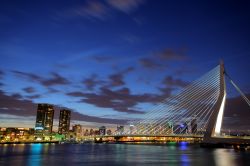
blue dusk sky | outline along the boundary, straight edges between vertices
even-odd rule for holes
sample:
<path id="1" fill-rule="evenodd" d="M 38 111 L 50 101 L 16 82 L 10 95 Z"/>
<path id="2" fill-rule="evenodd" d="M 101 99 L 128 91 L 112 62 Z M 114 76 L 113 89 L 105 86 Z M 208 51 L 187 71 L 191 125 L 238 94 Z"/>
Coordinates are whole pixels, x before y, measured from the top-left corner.
<path id="1" fill-rule="evenodd" d="M 118 124 L 124 124 L 128 120 L 139 117 L 150 109 L 156 103 L 172 95 L 219 64 L 222 58 L 227 72 L 248 97 L 250 93 L 250 2 L 246 0 L 205 1 L 133 0 L 50 0 L 29 0 L 1 0 L 0 5 L 0 127 L 20 126 L 25 127 L 34 127 L 37 103 L 49 103 L 54 105 L 56 110 L 54 126 L 58 126 L 58 112 L 60 108 L 68 108 L 72 110 L 72 124 L 79 123 L 87 127 L 97 127 L 101 125 L 114 126 Z M 239 121 L 239 117 L 250 117 L 250 112 L 249 108 L 230 85 L 228 85 L 228 103 L 225 112 L 225 120 L 224 127 L 233 126 L 238 123 L 246 127 L 249 119 L 243 118 Z"/>

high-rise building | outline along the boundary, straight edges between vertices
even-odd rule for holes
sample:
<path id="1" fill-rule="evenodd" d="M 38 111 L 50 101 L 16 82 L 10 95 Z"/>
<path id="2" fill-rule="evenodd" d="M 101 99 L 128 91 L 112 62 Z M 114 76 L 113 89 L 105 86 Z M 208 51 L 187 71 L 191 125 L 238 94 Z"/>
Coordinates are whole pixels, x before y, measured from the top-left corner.
<path id="1" fill-rule="evenodd" d="M 94 131 L 91 127 L 89 135 L 92 135 L 90 136 L 94 135 Z"/>
<path id="2" fill-rule="evenodd" d="M 129 129 L 130 134 L 133 134 L 135 127 L 133 124 L 130 124 Z"/>
<path id="3" fill-rule="evenodd" d="M 36 133 L 51 133 L 52 131 L 53 124 L 54 110 L 52 105 L 46 104 L 38 104 L 36 120 L 35 129 Z"/>
<path id="4" fill-rule="evenodd" d="M 112 135 L 112 132 L 109 128 L 106 133 L 108 135 Z"/>
<path id="5" fill-rule="evenodd" d="M 179 130 L 180 128 L 180 134 L 187 134 L 188 132 L 188 126 L 187 122 L 180 124 Z"/>
<path id="6" fill-rule="evenodd" d="M 124 134 L 124 126 L 117 126 L 117 131 L 116 129 L 117 133 L 117 134 L 121 135 Z"/>
<path id="7" fill-rule="evenodd" d="M 102 135 L 106 135 L 106 127 L 105 126 L 101 126 L 99 129 L 99 134 Z"/>
<path id="8" fill-rule="evenodd" d="M 197 120 L 195 117 L 193 120 L 192 118 L 191 125 L 191 133 L 194 134 L 197 132 Z"/>
<path id="9" fill-rule="evenodd" d="M 72 129 L 76 137 L 76 140 L 80 140 L 82 136 L 82 125 L 78 124 L 75 125 L 74 126 L 73 124 Z"/>
<path id="10" fill-rule="evenodd" d="M 87 128 L 84 133 L 84 136 L 89 136 L 90 134 L 89 130 Z"/>
<path id="11" fill-rule="evenodd" d="M 61 134 L 67 134 L 69 132 L 70 124 L 71 111 L 66 109 L 62 109 L 64 110 L 60 110 L 59 122 L 58 133 Z"/>

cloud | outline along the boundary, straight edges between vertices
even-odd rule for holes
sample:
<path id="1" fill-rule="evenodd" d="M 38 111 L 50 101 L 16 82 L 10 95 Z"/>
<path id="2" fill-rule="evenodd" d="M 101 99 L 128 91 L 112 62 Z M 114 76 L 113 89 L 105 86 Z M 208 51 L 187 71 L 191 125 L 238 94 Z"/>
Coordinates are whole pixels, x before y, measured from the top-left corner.
<path id="1" fill-rule="evenodd" d="M 157 51 L 149 55 L 148 57 L 139 59 L 139 63 L 145 68 L 154 70 L 158 69 L 157 70 L 161 69 L 160 70 L 166 69 L 164 68 L 171 66 L 169 62 L 176 61 L 177 63 L 177 61 L 181 62 L 187 60 L 188 58 L 186 55 L 186 50 L 184 49 L 178 49 L 176 50 L 168 48 L 166 48 L 160 51 Z M 182 72 L 183 71 L 178 71 L 178 73 Z"/>
<path id="2" fill-rule="evenodd" d="M 56 73 L 50 73 L 52 74 L 52 78 L 42 80 L 41 83 L 42 84 L 47 87 L 49 86 L 58 85 L 66 85 L 71 83 L 65 78 Z"/>
<path id="3" fill-rule="evenodd" d="M 125 83 L 123 79 L 124 75 L 128 73 L 133 71 L 134 69 L 133 67 L 129 67 L 125 69 L 116 73 L 109 75 L 109 77 L 108 77 L 110 81 L 109 82 L 107 86 L 108 87 L 114 87 L 121 86 L 125 85 Z"/>
<path id="4" fill-rule="evenodd" d="M 240 130 L 239 129 L 244 130 L 242 129 L 248 130 L 250 127 L 249 116 L 250 118 L 250 111 L 249 106 L 240 95 L 236 97 L 230 98 L 226 100 L 225 110 L 224 113 L 225 121 L 223 121 L 223 128 Z M 246 96 L 249 100 L 250 98 L 250 94 L 246 94 Z"/>
<path id="5" fill-rule="evenodd" d="M 147 58 L 143 58 L 139 60 L 139 62 L 144 68 L 153 69 L 161 69 L 162 67 L 162 65 L 156 62 L 152 59 Z"/>
<path id="6" fill-rule="evenodd" d="M 110 108 L 118 112 L 124 112 L 130 114 L 142 114 L 143 112 L 135 109 L 135 106 L 140 103 L 156 103 L 161 101 L 167 97 L 171 94 L 172 89 L 170 89 L 159 95 L 155 94 L 143 93 L 145 94 L 133 94 L 131 93 L 129 88 L 124 87 L 117 90 L 112 90 L 104 86 L 99 89 L 99 92 L 93 93 L 85 93 L 78 91 L 71 92 L 66 94 L 66 95 L 80 98 L 80 102 L 94 105 L 98 107 L 105 108 Z"/>
<path id="7" fill-rule="evenodd" d="M 5 94 L 4 92 L 0 90 L 0 114 L 4 114 L 13 115 L 24 117 L 31 116 L 36 116 L 36 114 L 37 104 L 32 102 L 31 100 L 27 100 L 22 98 L 23 97 L 19 94 L 15 94 L 10 96 Z M 72 111 L 71 114 L 72 115 L 71 120 L 77 120 L 89 122 L 107 123 L 112 124 L 123 124 L 127 121 L 125 120 L 116 119 L 106 118 L 101 118 L 93 116 L 86 115 L 75 111 Z M 55 110 L 55 119 L 58 119 L 59 115 L 59 111 L 61 107 L 56 105 L 54 106 Z"/>
<path id="8" fill-rule="evenodd" d="M 30 81 L 37 82 L 46 87 L 48 87 L 56 85 L 66 85 L 70 84 L 70 81 L 69 81 L 65 78 L 54 72 L 51 73 L 52 78 L 44 78 L 35 74 L 31 73 L 24 72 L 18 71 L 14 71 L 16 70 L 12 71 L 15 75 L 19 77 L 24 78 Z"/>
<path id="9" fill-rule="evenodd" d="M 123 75 L 119 73 L 115 74 L 113 74 L 109 76 L 110 82 L 111 80 L 110 85 L 112 87 L 125 85 L 125 82 L 123 80 Z"/>
<path id="10" fill-rule="evenodd" d="M 34 93 L 36 90 L 32 87 L 27 87 L 22 89 L 24 90 L 22 91 L 25 91 L 27 93 Z"/>
<path id="11" fill-rule="evenodd" d="M 85 93 L 79 91 L 76 91 L 72 92 L 66 93 L 66 95 L 76 97 L 85 97 Z"/>
<path id="12" fill-rule="evenodd" d="M 184 65 L 181 66 L 173 72 L 177 75 L 181 75 L 186 74 L 194 73 L 198 70 L 195 70 L 193 67 L 189 66 L 182 66 Z"/>
<path id="13" fill-rule="evenodd" d="M 127 13 L 127 14 L 132 12 L 138 8 L 144 1 L 142 0 L 107 0 L 107 3 L 111 5 L 114 8 L 125 13 Z"/>
<path id="14" fill-rule="evenodd" d="M 96 74 L 92 74 L 90 77 L 83 80 L 83 83 L 87 89 L 91 91 L 94 90 L 97 85 L 100 85 L 104 83 L 104 81 L 100 80 L 97 79 L 97 75 Z"/>
<path id="15" fill-rule="evenodd" d="M 185 53 L 185 50 L 183 49 L 174 50 L 169 48 L 167 48 L 163 50 L 158 52 L 154 53 L 154 57 L 155 56 L 161 59 L 161 60 L 174 61 L 174 60 L 176 61 L 180 61 L 187 60 L 188 58 Z"/>
<path id="16" fill-rule="evenodd" d="M 84 84 L 87 90 L 92 91 L 96 89 L 96 87 L 101 87 L 101 86 L 109 88 L 112 88 L 121 86 L 125 85 L 125 83 L 123 79 L 126 74 L 133 71 L 134 69 L 133 67 L 129 67 L 125 69 L 109 75 L 108 74 L 107 79 L 103 80 L 99 79 L 97 74 L 93 74 L 91 75 L 87 78 L 83 79 L 82 83 Z M 78 94 L 77 95 L 78 97 Z"/>
<path id="17" fill-rule="evenodd" d="M 104 123 L 111 124 L 126 124 L 127 122 L 127 120 L 125 119 L 117 119 L 105 118 L 101 118 L 93 116 L 85 115 L 86 114 L 81 114 L 77 112 L 74 112 L 71 114 L 72 120 L 76 120 L 90 122 Z"/>
<path id="18" fill-rule="evenodd" d="M 158 100 L 156 101 L 161 101 L 165 99 L 166 99 L 166 98 L 171 96 L 173 90 L 175 90 L 175 88 L 169 87 L 166 85 L 162 88 L 158 88 L 161 92 L 162 94 L 158 96 Z"/>
<path id="19" fill-rule="evenodd" d="M 11 95 L 12 98 L 17 99 L 17 100 L 22 99 L 22 95 L 19 94 L 19 93 L 15 93 Z"/>
<path id="20" fill-rule="evenodd" d="M 71 11 L 72 13 L 73 14 L 77 16 L 82 16 L 91 19 L 96 19 L 103 20 L 108 16 L 109 12 L 109 10 L 105 4 L 100 1 L 94 0 L 88 0 L 83 6 L 75 8 Z"/>
<path id="21" fill-rule="evenodd" d="M 103 21 L 110 17 L 114 16 L 114 13 L 118 11 L 128 14 L 129 14 L 137 10 L 140 5 L 143 4 L 144 0 L 104 0 L 106 1 L 98 0 L 87 0 L 81 5 L 76 6 L 64 11 L 61 11 L 57 12 L 57 15 L 53 17 L 56 20 L 61 20 L 61 18 L 68 18 L 83 17 L 92 20 L 101 20 Z"/>
<path id="22" fill-rule="evenodd" d="M 21 77 L 27 79 L 31 81 L 36 81 L 41 82 L 42 79 L 43 78 L 39 76 L 31 73 L 28 73 L 14 70 L 11 72 L 14 73 L 16 76 Z"/>
<path id="23" fill-rule="evenodd" d="M 189 83 L 180 79 L 175 79 L 171 76 L 166 76 L 162 82 L 163 84 L 171 87 L 184 87 L 188 85 Z"/>
<path id="24" fill-rule="evenodd" d="M 36 99 L 41 97 L 41 95 L 37 94 L 35 95 L 26 96 L 27 98 L 32 99 Z"/>
<path id="25" fill-rule="evenodd" d="M 34 103 L 31 102 L 33 101 L 28 100 L 24 100 L 20 94 L 14 94 L 10 96 L 6 95 L 3 91 L 0 90 L 0 109 L 1 109 L 0 113 L 3 114 L 9 114 L 21 116 L 31 116 L 35 115 L 34 109 L 35 111 L 36 107 Z"/>
<path id="26" fill-rule="evenodd" d="M 51 87 L 48 87 L 48 93 L 56 93 L 60 92 L 60 91 Z"/>
<path id="27" fill-rule="evenodd" d="M 102 91 L 98 94 L 94 93 L 88 93 L 84 94 L 84 98 L 81 99 L 81 103 L 82 102 L 95 105 L 95 106 L 105 108 L 111 108 L 119 112 L 134 113 L 142 113 L 144 112 L 134 110 L 129 107 L 135 106 L 137 101 L 133 100 L 134 96 L 131 95 L 129 90 L 128 88 L 124 88 L 114 91 L 111 90 L 103 87 L 103 88 L 99 89 Z"/>

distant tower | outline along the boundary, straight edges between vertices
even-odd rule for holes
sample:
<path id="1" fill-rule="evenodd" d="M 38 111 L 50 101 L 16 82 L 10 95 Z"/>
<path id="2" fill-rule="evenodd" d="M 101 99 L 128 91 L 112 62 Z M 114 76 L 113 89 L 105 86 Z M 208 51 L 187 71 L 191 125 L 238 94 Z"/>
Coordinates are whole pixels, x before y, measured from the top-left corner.
<path id="1" fill-rule="evenodd" d="M 38 104 L 36 120 L 35 129 L 36 133 L 52 133 L 53 122 L 54 112 L 53 106 L 48 104 Z"/>
<path id="2" fill-rule="evenodd" d="M 124 134 L 124 126 L 117 126 L 117 134 L 121 135 Z"/>
<path id="3" fill-rule="evenodd" d="M 194 134 L 197 132 L 197 119 L 195 118 L 193 118 L 191 122 L 191 133 Z"/>
<path id="4" fill-rule="evenodd" d="M 179 128 L 180 132 L 180 134 L 186 134 L 188 131 L 188 125 L 186 121 L 185 123 L 181 124 L 180 124 Z"/>
<path id="5" fill-rule="evenodd" d="M 60 110 L 59 122 L 58 133 L 61 134 L 67 134 L 69 132 L 70 124 L 71 111 L 66 109 L 61 109 L 63 110 Z"/>
<path id="6" fill-rule="evenodd" d="M 106 127 L 105 126 L 101 126 L 99 129 L 99 134 L 102 135 L 106 135 Z"/>
<path id="7" fill-rule="evenodd" d="M 80 140 L 82 136 L 82 125 L 78 124 L 76 124 L 72 126 L 72 129 L 75 134 L 77 140 Z"/>
<path id="8" fill-rule="evenodd" d="M 214 106 L 212 114 L 210 116 L 209 122 L 208 122 L 206 131 L 204 137 L 204 142 L 206 142 L 212 139 L 212 137 L 221 135 L 220 134 L 221 126 L 222 124 L 224 111 L 226 96 L 226 90 L 224 74 L 225 73 L 224 64 L 221 60 L 220 67 L 220 75 L 219 73 L 220 92 L 217 100 Z"/>

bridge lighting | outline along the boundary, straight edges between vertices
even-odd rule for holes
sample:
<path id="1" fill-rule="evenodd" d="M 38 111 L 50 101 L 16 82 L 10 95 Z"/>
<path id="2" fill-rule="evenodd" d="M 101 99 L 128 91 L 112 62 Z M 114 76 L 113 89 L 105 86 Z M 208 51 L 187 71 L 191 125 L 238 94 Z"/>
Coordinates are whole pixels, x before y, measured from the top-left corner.
<path id="1" fill-rule="evenodd" d="M 210 140 L 211 137 L 220 135 L 221 127 L 222 126 L 223 114 L 226 101 L 226 86 L 224 76 L 225 72 L 223 63 L 222 63 L 198 79 L 187 86 L 176 95 L 172 95 L 155 105 L 151 110 L 144 114 L 142 116 L 139 120 L 135 120 L 131 121 L 133 125 L 127 126 L 123 133 L 124 134 L 130 134 L 142 136 L 142 139 L 148 139 L 143 136 L 171 136 L 175 137 L 180 135 L 180 138 L 187 136 L 198 136 L 197 139 L 200 140 L 199 137 L 204 135 L 204 139 Z M 247 103 L 250 105 L 250 102 L 234 83 L 231 81 L 234 86 L 240 93 Z M 177 140 L 175 141 L 182 141 L 182 139 Z"/>
<path id="2" fill-rule="evenodd" d="M 182 145 L 186 145 L 188 143 L 184 141 L 181 141 L 180 144 Z"/>
<path id="3" fill-rule="evenodd" d="M 220 132 L 223 118 L 223 114 L 225 105 L 226 93 L 225 94 L 223 98 L 219 112 L 217 118 L 215 129 L 215 135 L 220 135 Z"/>

